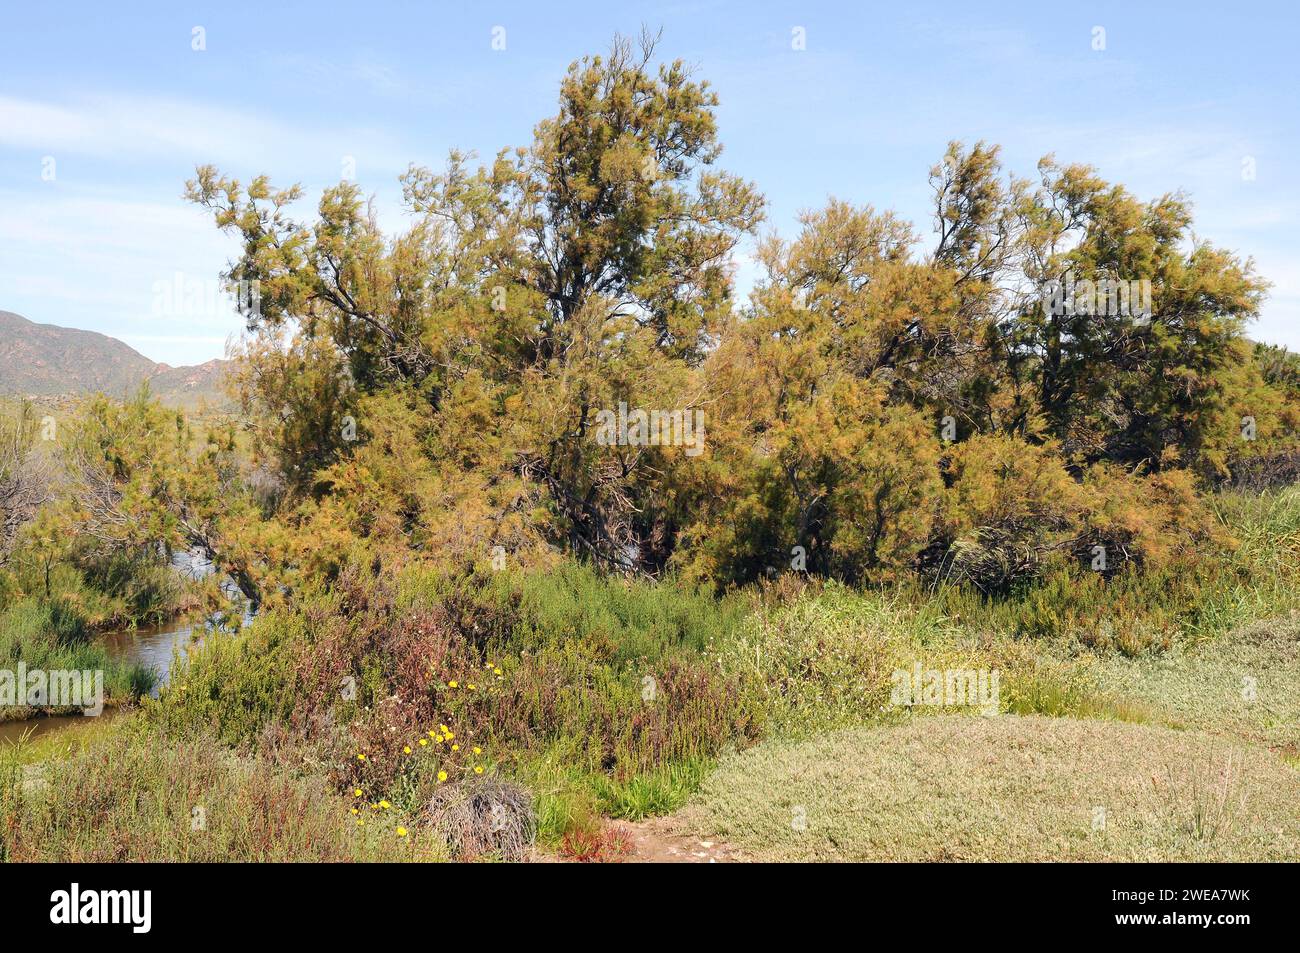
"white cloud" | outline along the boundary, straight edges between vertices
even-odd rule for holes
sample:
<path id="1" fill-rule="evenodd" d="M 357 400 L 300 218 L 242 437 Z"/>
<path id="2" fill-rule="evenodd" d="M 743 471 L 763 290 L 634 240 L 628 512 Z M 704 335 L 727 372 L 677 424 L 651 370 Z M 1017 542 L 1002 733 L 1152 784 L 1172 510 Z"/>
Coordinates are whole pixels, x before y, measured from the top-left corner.
<path id="1" fill-rule="evenodd" d="M 346 62 L 314 54 L 278 54 L 269 58 L 269 62 L 277 72 L 293 71 L 307 78 L 316 86 L 328 84 L 334 88 L 361 85 L 370 93 L 387 96 L 401 96 L 404 101 L 418 100 L 448 101 L 452 93 L 452 83 L 438 89 L 430 89 L 424 86 L 414 87 L 394 67 L 368 51 L 362 51 Z"/>
<path id="2" fill-rule="evenodd" d="M 217 231 L 206 214 L 177 198 L 174 202 L 131 200 L 100 190 L 62 188 L 34 194 L 0 190 L 0 282 L 0 308 L 15 311 L 35 321 L 96 330 L 119 338 L 169 345 L 141 348 L 150 358 L 176 363 L 194 363 L 223 355 L 226 337 L 242 329 L 242 321 L 227 301 L 219 300 L 195 314 L 156 313 L 156 284 L 174 282 L 178 272 L 186 280 L 213 283 L 235 250 L 233 241 Z"/>
<path id="3" fill-rule="evenodd" d="M 316 168 L 325 176 L 336 176 L 342 156 L 364 156 L 364 165 L 387 172 L 401 170 L 407 165 L 394 139 L 383 130 L 364 126 L 312 129 L 251 112 L 174 98 L 117 94 L 82 96 L 65 103 L 51 103 L 0 95 L 0 146 L 35 150 L 47 155 L 74 154 L 128 161 L 147 158 L 180 160 L 189 165 L 208 162 L 245 169 L 294 172 Z"/>
<path id="4" fill-rule="evenodd" d="M 227 337 L 242 330 L 242 321 L 226 299 L 183 316 L 159 314 L 154 301 L 155 284 L 175 280 L 212 283 L 238 250 L 235 241 L 217 230 L 209 214 L 181 199 L 182 184 L 197 163 L 211 163 L 242 178 L 265 171 L 279 182 L 302 181 L 307 189 L 298 213 L 308 219 L 320 188 L 339 179 L 343 157 L 354 157 L 362 184 L 378 189 L 376 206 L 386 224 L 400 228 L 396 174 L 405 168 L 410 153 L 381 130 L 359 127 L 308 128 L 237 109 L 172 98 L 96 93 L 51 103 L 0 94 L 0 160 L 7 151 L 52 155 L 59 161 L 55 181 L 41 181 L 37 169 L 0 193 L 0 306 L 36 321 L 95 330 L 135 343 L 152 359 L 192 364 L 222 355 Z M 357 66 L 369 84 L 398 82 L 380 65 Z"/>

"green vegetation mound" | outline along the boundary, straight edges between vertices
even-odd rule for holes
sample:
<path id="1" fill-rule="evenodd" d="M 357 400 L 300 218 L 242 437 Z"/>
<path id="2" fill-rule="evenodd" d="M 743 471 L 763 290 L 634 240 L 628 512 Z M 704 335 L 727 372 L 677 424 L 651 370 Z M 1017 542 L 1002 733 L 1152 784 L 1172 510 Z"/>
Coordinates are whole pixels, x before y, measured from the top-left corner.
<path id="1" fill-rule="evenodd" d="M 1030 717 L 943 717 L 919 718 L 899 726 L 839 731 L 798 743 L 772 741 L 727 759 L 704 784 L 691 820 L 757 858 L 806 861 L 1218 861 L 1295 860 L 1300 854 L 1300 775 L 1274 756 L 1203 735 L 1128 723 Z"/>

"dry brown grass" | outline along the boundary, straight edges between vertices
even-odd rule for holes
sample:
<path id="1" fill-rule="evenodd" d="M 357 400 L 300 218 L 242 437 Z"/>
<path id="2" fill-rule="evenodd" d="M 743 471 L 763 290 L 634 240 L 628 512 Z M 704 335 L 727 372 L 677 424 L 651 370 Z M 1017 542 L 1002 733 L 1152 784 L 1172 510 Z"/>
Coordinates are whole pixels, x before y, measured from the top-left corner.
<path id="1" fill-rule="evenodd" d="M 460 860 L 492 858 L 508 861 L 527 860 L 536 840 L 536 822 L 531 794 L 519 785 L 496 778 L 463 781 L 440 788 L 435 792 L 428 809 L 427 820 L 432 829 L 445 838 L 453 858 Z"/>

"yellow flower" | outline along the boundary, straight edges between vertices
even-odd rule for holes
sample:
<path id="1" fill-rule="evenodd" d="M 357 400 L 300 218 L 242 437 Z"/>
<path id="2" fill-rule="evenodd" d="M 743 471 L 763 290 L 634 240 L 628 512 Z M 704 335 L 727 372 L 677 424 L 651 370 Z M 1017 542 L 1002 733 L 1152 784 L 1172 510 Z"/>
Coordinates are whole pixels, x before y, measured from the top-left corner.
<path id="1" fill-rule="evenodd" d="M 439 724 L 439 733 L 446 734 L 451 730 L 444 724 Z"/>
<path id="2" fill-rule="evenodd" d="M 357 757 L 359 761 L 364 761 L 366 760 L 366 756 L 362 753 L 358 753 Z"/>
<path id="3" fill-rule="evenodd" d="M 499 667 L 495 667 L 493 671 L 495 675 L 500 676 L 502 675 L 502 671 Z"/>
<path id="4" fill-rule="evenodd" d="M 480 747 L 476 746 L 475 745 L 472 749 L 472 750 L 474 754 L 481 754 L 482 752 Z"/>
<path id="5" fill-rule="evenodd" d="M 485 664 L 485 668 L 490 669 L 494 668 L 493 662 L 489 661 Z"/>
<path id="6" fill-rule="evenodd" d="M 357 815 L 359 813 L 357 808 L 353 808 L 352 807 L 351 812 L 353 815 Z"/>
<path id="7" fill-rule="evenodd" d="M 407 836 L 407 829 L 399 825 L 396 829 L 396 833 L 398 837 L 403 837 Z"/>
<path id="8" fill-rule="evenodd" d="M 446 770 L 440 770 L 437 776 L 440 783 L 446 781 L 448 776 Z"/>
<path id="9" fill-rule="evenodd" d="M 482 766 L 475 766 L 474 770 L 475 774 L 482 774 L 484 770 Z"/>
<path id="10" fill-rule="evenodd" d="M 448 731 L 444 736 L 445 740 L 451 741 L 455 737 L 454 733 Z"/>
<path id="11" fill-rule="evenodd" d="M 363 819 L 358 818 L 357 822 L 357 826 L 364 826 L 365 823 Z"/>
<path id="12" fill-rule="evenodd" d="M 409 745 L 405 745 L 403 750 L 405 754 L 409 755 L 413 751 Z"/>
<path id="13" fill-rule="evenodd" d="M 359 797 L 362 795 L 362 791 L 359 787 L 354 790 L 354 797 Z"/>
<path id="14" fill-rule="evenodd" d="M 477 686 L 473 683 L 468 683 L 467 687 L 471 690 L 475 690 Z"/>
<path id="15" fill-rule="evenodd" d="M 453 689 L 458 687 L 458 681 L 453 679 L 448 682 L 448 687 L 453 688 Z"/>
<path id="16" fill-rule="evenodd" d="M 392 805 L 386 800 L 382 800 L 379 802 L 379 806 L 384 809 L 389 809 Z"/>
<path id="17" fill-rule="evenodd" d="M 421 738 L 419 741 L 419 746 L 427 746 L 429 740 L 425 738 Z"/>
<path id="18" fill-rule="evenodd" d="M 454 744 L 450 747 L 452 751 L 458 751 L 460 747 L 458 744 Z"/>

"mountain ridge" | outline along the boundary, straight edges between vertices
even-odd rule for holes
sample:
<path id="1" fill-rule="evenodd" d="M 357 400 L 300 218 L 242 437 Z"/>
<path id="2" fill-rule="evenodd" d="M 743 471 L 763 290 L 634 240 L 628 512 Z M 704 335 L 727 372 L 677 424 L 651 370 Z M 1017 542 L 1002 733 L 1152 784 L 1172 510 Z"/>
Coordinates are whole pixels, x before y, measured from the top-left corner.
<path id="1" fill-rule="evenodd" d="M 166 405 L 185 407 L 205 406 L 216 407 L 230 403 L 222 384 L 230 362 L 219 358 L 195 365 L 173 366 L 151 360 L 116 338 L 98 332 L 34 322 L 14 312 L 0 310 L 0 395 L 38 399 L 103 393 L 116 399 L 131 396 L 142 384 L 149 383 L 152 392 Z"/>

